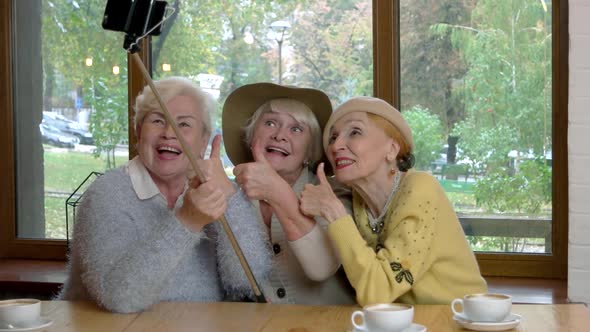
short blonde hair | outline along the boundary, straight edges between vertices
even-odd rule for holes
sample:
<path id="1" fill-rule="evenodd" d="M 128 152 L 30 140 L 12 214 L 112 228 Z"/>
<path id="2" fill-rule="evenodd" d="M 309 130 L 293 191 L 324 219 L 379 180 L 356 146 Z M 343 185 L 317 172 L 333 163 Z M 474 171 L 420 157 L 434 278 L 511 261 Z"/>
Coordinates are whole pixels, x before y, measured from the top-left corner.
<path id="1" fill-rule="evenodd" d="M 169 101 L 178 96 L 183 96 L 191 98 L 201 113 L 201 117 L 203 136 L 209 138 L 211 134 L 211 123 L 210 114 L 215 111 L 215 102 L 211 96 L 192 81 L 186 78 L 180 77 L 170 77 L 153 82 L 164 103 L 167 104 Z M 149 85 L 147 85 L 136 99 L 134 110 L 135 108 L 134 124 L 136 131 L 141 126 L 146 115 L 154 111 L 160 111 L 161 107 Z"/>
<path id="2" fill-rule="evenodd" d="M 308 106 L 297 100 L 286 98 L 280 98 L 268 101 L 260 106 L 254 113 L 243 128 L 245 145 L 249 147 L 252 143 L 252 139 L 254 128 L 259 118 L 264 114 L 272 111 L 288 113 L 300 123 L 305 125 L 309 128 L 311 139 L 308 148 L 307 162 L 312 165 L 321 159 L 323 155 L 321 140 L 322 139 L 320 127 L 317 118 Z"/>

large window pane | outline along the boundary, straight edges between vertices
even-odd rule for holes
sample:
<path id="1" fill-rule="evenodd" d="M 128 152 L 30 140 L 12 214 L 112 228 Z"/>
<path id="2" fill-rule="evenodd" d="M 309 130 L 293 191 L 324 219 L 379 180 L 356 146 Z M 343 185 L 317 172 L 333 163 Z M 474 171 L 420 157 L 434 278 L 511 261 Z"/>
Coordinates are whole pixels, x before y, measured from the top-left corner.
<path id="1" fill-rule="evenodd" d="M 239 0 L 212 2 L 180 1 L 168 1 L 175 11 L 165 25 L 161 36 L 154 38 L 152 44 L 152 57 L 154 76 L 158 78 L 173 75 L 189 76 L 213 94 L 221 106 L 229 93 L 241 85 L 257 82 L 271 82 L 302 87 L 313 87 L 325 91 L 336 105 L 355 95 L 373 95 L 372 4 L 371 0 L 293 1 L 243 1 Z M 213 119 L 216 128 L 220 129 L 220 107 Z"/>
<path id="2" fill-rule="evenodd" d="M 122 36 L 114 33 L 105 33 L 101 27 L 101 19 L 106 2 L 97 0 L 53 0 L 49 1 L 14 1 L 14 21 L 15 27 L 14 46 L 14 106 L 16 139 L 17 233 L 18 238 L 43 238 L 66 239 L 66 199 L 91 172 L 102 172 L 106 169 L 120 165 L 128 159 L 127 134 L 127 58 L 122 46 Z"/>
<path id="3" fill-rule="evenodd" d="M 401 1 L 400 31 L 401 67 L 401 106 L 413 129 L 416 141 L 418 168 L 432 172 L 438 178 L 454 205 L 474 250 L 487 251 L 534 253 L 551 253 L 552 177 L 552 62 L 551 55 L 552 41 L 551 0 L 475 1 L 449 0 Z"/>

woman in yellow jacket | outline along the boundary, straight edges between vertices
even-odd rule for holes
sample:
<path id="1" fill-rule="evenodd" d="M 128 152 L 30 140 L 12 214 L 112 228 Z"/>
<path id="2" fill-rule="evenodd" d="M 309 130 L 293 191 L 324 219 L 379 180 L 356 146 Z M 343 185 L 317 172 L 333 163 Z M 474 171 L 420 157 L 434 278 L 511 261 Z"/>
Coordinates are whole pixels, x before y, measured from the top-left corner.
<path id="1" fill-rule="evenodd" d="M 487 292 L 487 287 L 452 206 L 436 179 L 427 173 L 412 170 L 413 160 L 412 150 L 413 142 L 411 130 L 399 111 L 380 99 L 369 97 L 356 97 L 339 106 L 331 116 L 325 128 L 323 139 L 325 152 L 334 170 L 336 179 L 352 188 L 353 196 L 353 216 L 349 215 L 330 188 L 323 171 L 323 163 L 318 168 L 319 185 L 307 184 L 301 196 L 300 208 L 306 215 L 323 217 L 329 221 L 328 234 L 340 258 L 349 281 L 356 291 L 357 302 L 361 305 L 392 302 L 431 304 L 448 304 L 454 299 L 470 293 Z"/>

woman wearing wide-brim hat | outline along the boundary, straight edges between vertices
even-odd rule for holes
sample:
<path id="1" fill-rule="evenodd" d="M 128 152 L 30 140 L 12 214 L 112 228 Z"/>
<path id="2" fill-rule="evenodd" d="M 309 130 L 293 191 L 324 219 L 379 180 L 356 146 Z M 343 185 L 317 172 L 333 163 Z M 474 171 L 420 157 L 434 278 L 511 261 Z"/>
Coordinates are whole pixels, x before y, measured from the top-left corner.
<path id="1" fill-rule="evenodd" d="M 234 170 L 235 180 L 240 189 L 239 194 L 232 198 L 226 216 L 235 233 L 242 228 L 261 227 L 268 243 L 258 249 L 271 254 L 271 268 L 268 278 L 259 282 L 267 300 L 274 303 L 319 304 L 336 304 L 355 303 L 350 287 L 341 273 L 337 273 L 341 264 L 335 255 L 325 231 L 326 221 L 321 218 L 314 219 L 302 214 L 299 209 L 299 195 L 305 184 L 317 184 L 317 178 L 312 171 L 322 158 L 321 133 L 332 111 L 331 102 L 325 93 L 315 89 L 291 87 L 267 83 L 257 83 L 240 87 L 229 95 L 223 107 L 222 126 L 225 149 L 229 158 L 235 166 Z M 231 253 L 217 252 L 220 257 L 220 274 L 226 289 L 233 289 L 233 297 L 246 295 L 243 290 L 248 289 L 242 272 L 236 269 L 238 259 Z M 219 242 L 227 241 L 222 233 Z M 250 253 L 245 253 L 247 259 Z"/>

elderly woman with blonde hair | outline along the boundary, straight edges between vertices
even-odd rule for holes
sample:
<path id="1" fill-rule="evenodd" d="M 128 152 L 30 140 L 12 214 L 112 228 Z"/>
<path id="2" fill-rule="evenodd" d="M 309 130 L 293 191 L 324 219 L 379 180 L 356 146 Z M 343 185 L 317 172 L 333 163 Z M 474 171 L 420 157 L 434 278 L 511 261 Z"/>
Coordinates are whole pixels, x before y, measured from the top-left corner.
<path id="1" fill-rule="evenodd" d="M 151 90 L 147 85 L 136 100 L 135 128 L 138 155 L 122 167 L 108 171 L 97 179 L 85 192 L 78 210 L 74 227 L 73 242 L 69 259 L 69 277 L 59 297 L 68 300 L 90 299 L 108 310 L 125 313 L 141 311 L 160 301 L 218 301 L 224 298 L 218 275 L 215 243 L 210 240 L 215 232 L 208 224 L 220 217 L 227 207 L 227 198 L 234 193 L 234 188 L 222 172 L 219 156 L 220 136 L 215 137 L 212 146 L 211 158 L 199 162 L 208 179 L 203 183 L 189 182 L 190 167 L 187 155 Z M 211 97 L 188 79 L 173 77 L 156 81 L 155 85 L 193 155 L 204 157 L 211 131 L 210 115 L 215 109 L 215 104 Z"/>
<path id="2" fill-rule="evenodd" d="M 226 216 L 236 234 L 249 229 L 261 229 L 260 235 L 255 240 L 264 242 L 259 245 L 259 257 L 265 253 L 269 255 L 266 265 L 270 267 L 270 273 L 260 283 L 267 300 L 274 303 L 318 304 L 337 304 L 354 303 L 352 292 L 342 273 L 338 273 L 340 264 L 326 235 L 326 221 L 321 218 L 309 218 L 299 211 L 299 194 L 305 184 L 317 183 L 317 178 L 313 172 L 314 166 L 323 156 L 321 145 L 322 129 L 332 110 L 330 100 L 323 92 L 313 89 L 282 86 L 270 83 L 258 83 L 240 87 L 230 94 L 224 105 L 222 120 L 224 143 L 228 156 L 235 165 L 234 172 L 239 194 L 234 195 L 230 201 Z M 237 261 L 232 253 L 219 250 L 221 279 L 226 289 L 237 298 L 249 297 L 249 291 L 242 271 L 236 269 Z M 344 192 L 340 197 L 348 204 Z M 220 242 L 225 238 L 222 234 Z"/>

